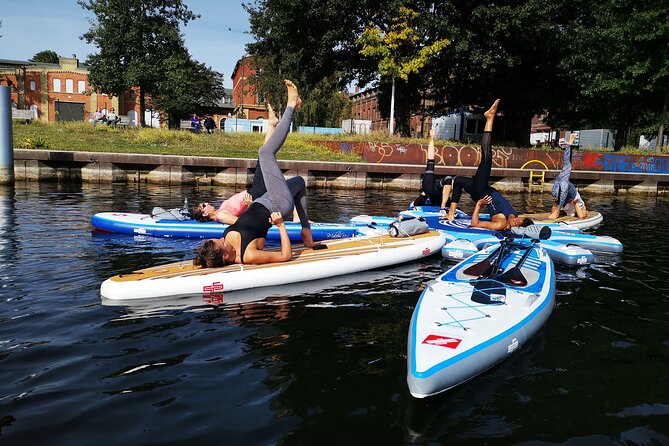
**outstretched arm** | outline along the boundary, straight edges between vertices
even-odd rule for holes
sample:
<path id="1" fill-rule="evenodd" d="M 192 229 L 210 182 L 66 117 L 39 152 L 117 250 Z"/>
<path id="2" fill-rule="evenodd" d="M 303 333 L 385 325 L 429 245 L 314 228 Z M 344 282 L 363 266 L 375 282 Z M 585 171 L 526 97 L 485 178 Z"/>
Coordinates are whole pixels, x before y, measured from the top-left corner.
<path id="1" fill-rule="evenodd" d="M 236 223 L 238 217 L 224 210 L 218 210 L 215 215 L 215 219 L 217 222 L 230 225 Z"/>
<path id="2" fill-rule="evenodd" d="M 506 218 L 502 214 L 498 214 L 493 216 L 491 214 L 491 222 L 484 221 L 480 221 L 479 218 L 480 211 L 482 206 L 490 204 L 492 202 L 492 198 L 487 194 L 485 197 L 477 201 L 475 208 L 472 214 L 471 227 L 476 227 L 489 229 L 494 230 L 501 230 L 505 229 L 507 223 Z"/>

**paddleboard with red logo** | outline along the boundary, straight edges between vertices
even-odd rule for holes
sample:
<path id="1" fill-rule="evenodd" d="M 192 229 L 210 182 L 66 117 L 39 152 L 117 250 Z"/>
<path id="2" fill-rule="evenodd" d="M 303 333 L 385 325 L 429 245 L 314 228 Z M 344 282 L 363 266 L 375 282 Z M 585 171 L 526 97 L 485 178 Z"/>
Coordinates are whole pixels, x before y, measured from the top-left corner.
<path id="1" fill-rule="evenodd" d="M 547 320 L 554 306 L 555 276 L 553 264 L 545 249 L 538 243 L 515 241 L 504 250 L 493 252 L 500 247 L 499 243 L 475 254 L 456 265 L 427 285 L 414 309 L 408 334 L 407 361 L 408 368 L 407 379 L 409 390 L 414 397 L 422 398 L 443 392 L 476 376 L 504 359 L 526 343 Z M 484 271 L 488 265 L 493 266 L 499 258 L 499 270 Z M 475 264 L 484 266 L 471 269 Z"/>
<path id="2" fill-rule="evenodd" d="M 289 284 L 305 281 L 321 279 L 409 262 L 439 253 L 445 241 L 443 234 L 433 231 L 424 234 L 396 238 L 389 235 L 373 235 L 331 240 L 321 242 L 328 249 L 308 249 L 301 245 L 293 246 L 293 258 L 287 262 L 256 265 L 230 265 L 220 268 L 195 268 L 190 260 L 144 269 L 111 277 L 101 284 L 101 297 L 110 300 L 129 300 L 207 294 L 224 296 L 235 291 Z"/>

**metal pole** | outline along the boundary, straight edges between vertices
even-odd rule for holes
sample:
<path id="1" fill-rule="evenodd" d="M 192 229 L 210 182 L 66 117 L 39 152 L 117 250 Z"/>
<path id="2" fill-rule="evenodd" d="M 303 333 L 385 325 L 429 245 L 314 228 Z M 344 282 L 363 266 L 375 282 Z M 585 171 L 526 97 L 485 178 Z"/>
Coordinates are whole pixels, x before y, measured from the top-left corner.
<path id="1" fill-rule="evenodd" d="M 13 145 L 12 112 L 11 91 L 11 87 L 7 86 L 0 86 L 0 184 L 14 184 L 14 168 Z"/>

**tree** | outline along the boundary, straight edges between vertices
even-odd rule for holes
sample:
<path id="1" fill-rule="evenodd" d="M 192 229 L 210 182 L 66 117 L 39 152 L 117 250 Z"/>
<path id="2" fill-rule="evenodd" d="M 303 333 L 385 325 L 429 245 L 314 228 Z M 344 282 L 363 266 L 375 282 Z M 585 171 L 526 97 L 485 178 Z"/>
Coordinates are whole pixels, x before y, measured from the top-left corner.
<path id="1" fill-rule="evenodd" d="M 37 53 L 29 60 L 33 62 L 46 63 L 50 63 L 59 64 L 59 55 L 55 51 L 49 50 L 45 50 Z"/>
<path id="2" fill-rule="evenodd" d="M 324 79 L 308 92 L 303 101 L 303 105 L 297 112 L 295 118 L 296 125 L 320 126 L 325 127 L 340 127 L 343 120 L 352 118 L 351 103 L 347 94 L 338 88 L 338 80 L 339 76 L 334 75 Z"/>
<path id="3" fill-rule="evenodd" d="M 168 115 L 170 126 L 177 126 L 180 118 L 194 112 L 200 112 L 210 106 L 215 105 L 216 100 L 223 97 L 225 92 L 223 85 L 223 79 L 221 74 L 208 68 L 203 64 L 178 54 L 167 57 L 164 62 L 166 76 L 158 81 L 150 100 L 153 107 L 162 110 Z"/>
<path id="4" fill-rule="evenodd" d="M 362 47 L 361 54 L 378 60 L 378 68 L 380 76 L 390 78 L 392 83 L 389 128 L 390 135 L 394 133 L 395 83 L 397 78 L 407 82 L 410 74 L 415 74 L 428 63 L 429 59 L 450 43 L 449 39 L 439 39 L 429 43 L 422 43 L 414 24 L 421 14 L 404 6 L 400 6 L 397 15 L 391 18 L 389 26 L 385 29 L 371 25 L 366 27 L 358 42 Z"/>
<path id="5" fill-rule="evenodd" d="M 632 0 L 605 0 L 601 2 L 584 2 L 588 7 L 581 10 L 580 18 L 568 24 L 568 41 L 569 55 L 561 63 L 561 69 L 570 74 L 575 84 L 573 88 L 573 100 L 563 104 L 563 119 L 585 122 L 590 125 L 616 128 L 615 150 L 619 150 L 626 142 L 630 128 L 652 125 L 662 133 L 665 118 L 662 114 L 669 97 L 669 5 L 661 0 L 651 0 L 639 3 Z"/>
<path id="6" fill-rule="evenodd" d="M 89 31 L 81 37 L 89 43 L 93 43 L 99 50 L 98 54 L 89 55 L 88 62 L 90 66 L 89 78 L 92 86 L 104 93 L 119 96 L 130 87 L 138 89 L 140 101 L 140 123 L 144 126 L 144 111 L 146 104 L 146 95 L 160 94 L 165 101 L 167 91 L 159 86 L 163 80 L 169 76 L 169 68 L 174 65 L 174 57 L 185 63 L 180 67 L 189 66 L 195 70 L 190 77 L 185 76 L 187 83 L 197 82 L 201 67 L 186 63 L 190 58 L 180 32 L 180 24 L 185 24 L 199 17 L 188 9 L 181 0 L 78 0 L 79 5 L 95 14 L 96 20 L 92 21 Z M 216 76 L 206 76 L 212 80 Z M 184 80 L 183 73 L 178 76 Z M 216 86 L 212 86 L 212 91 L 216 90 Z"/>

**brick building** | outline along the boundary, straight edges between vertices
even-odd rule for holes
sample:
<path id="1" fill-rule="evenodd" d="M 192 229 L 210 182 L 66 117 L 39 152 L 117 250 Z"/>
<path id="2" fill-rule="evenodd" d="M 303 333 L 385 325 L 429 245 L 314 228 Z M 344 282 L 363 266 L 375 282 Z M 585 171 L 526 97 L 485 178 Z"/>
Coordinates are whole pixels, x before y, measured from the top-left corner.
<path id="1" fill-rule="evenodd" d="M 267 106 L 262 95 L 258 94 L 255 86 L 252 82 L 253 79 L 262 75 L 262 69 L 256 69 L 253 65 L 253 58 L 250 56 L 245 56 L 236 63 L 231 76 L 233 83 L 232 96 L 235 107 L 233 115 L 239 118 L 244 118 L 252 120 L 263 119 L 268 119 L 269 116 Z"/>
<path id="2" fill-rule="evenodd" d="M 38 119 L 45 122 L 66 121 L 86 121 L 97 108 L 107 111 L 113 107 L 119 115 L 127 115 L 131 124 L 138 125 L 139 105 L 134 90 L 129 90 L 121 97 L 112 97 L 91 91 L 88 76 L 88 67 L 79 63 L 78 59 L 61 57 L 58 64 L 5 60 L 0 59 L 0 85 L 12 86 L 11 94 L 13 106 L 19 109 L 32 109 L 36 114 Z"/>
<path id="3" fill-rule="evenodd" d="M 352 105 L 353 119 L 371 120 L 372 124 L 371 131 L 388 131 L 388 120 L 383 119 L 380 112 L 378 99 L 379 89 L 374 88 L 361 91 L 357 87 L 355 92 L 349 95 Z M 410 117 L 410 131 L 412 137 L 420 137 L 427 134 L 431 125 L 432 119 L 429 115 L 424 113 L 420 114 L 415 114 Z M 432 105 L 432 101 L 424 101 L 424 108 L 428 108 Z M 391 104 L 387 104 L 388 110 Z"/>

